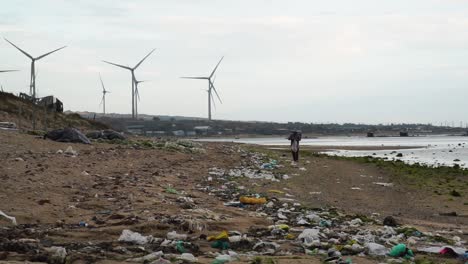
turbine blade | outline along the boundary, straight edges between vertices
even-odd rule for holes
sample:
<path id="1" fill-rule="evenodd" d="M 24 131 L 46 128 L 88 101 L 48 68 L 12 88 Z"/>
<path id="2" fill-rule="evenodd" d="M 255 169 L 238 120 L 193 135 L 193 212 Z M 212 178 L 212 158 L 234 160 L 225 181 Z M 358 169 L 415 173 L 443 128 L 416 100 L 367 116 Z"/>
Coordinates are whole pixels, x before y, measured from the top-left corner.
<path id="1" fill-rule="evenodd" d="M 217 69 L 224 57 L 225 56 L 223 56 L 218 63 L 211 74 L 209 78 L 211 78 L 213 76 Z"/>
<path id="2" fill-rule="evenodd" d="M 14 47 L 17 49 L 32 60 L 33 60 L 33 57 L 29 54 L 14 44 L 8 40 L 9 39 L 3 38 Z"/>
<path id="3" fill-rule="evenodd" d="M 211 83 L 211 86 L 215 93 L 217 97 L 221 104 L 222 104 L 222 101 L 216 89 L 213 84 L 214 83 L 209 82 Z"/>
<path id="4" fill-rule="evenodd" d="M 11 72 L 20 71 L 18 70 L 0 70 L 0 73 L 7 72 Z"/>
<path id="5" fill-rule="evenodd" d="M 100 72 L 99 74 L 100 80 L 102 87 L 104 93 L 106 93 L 106 92 L 102 78 Z"/>
<path id="6" fill-rule="evenodd" d="M 212 103 L 215 110 L 216 110 L 216 105 L 215 100 L 213 96 L 211 96 Z"/>
<path id="7" fill-rule="evenodd" d="M 36 58 L 36 60 L 39 60 L 49 55 L 58 51 L 67 47 L 68 46 L 64 46 L 62 47 L 61 47 L 52 51 L 51 51 Z"/>
<path id="8" fill-rule="evenodd" d="M 116 66 L 122 68 L 129 70 L 132 70 L 130 67 L 114 63 L 106 61 L 103 60 L 103 62 Z"/>
<path id="9" fill-rule="evenodd" d="M 188 79 L 210 79 L 207 77 L 181 77 L 179 78 Z"/>
<path id="10" fill-rule="evenodd" d="M 135 69 L 139 67 L 142 63 L 145 59 L 146 61 L 146 58 L 150 56 L 155 50 L 154 48 L 153 50 L 146 55 L 133 69 Z"/>
<path id="11" fill-rule="evenodd" d="M 104 99 L 105 95 L 104 94 L 99 105 L 100 107 L 103 103 Z"/>
<path id="12" fill-rule="evenodd" d="M 138 99 L 138 101 L 141 101 L 138 88 L 136 88 L 135 91 L 135 93 Z"/>

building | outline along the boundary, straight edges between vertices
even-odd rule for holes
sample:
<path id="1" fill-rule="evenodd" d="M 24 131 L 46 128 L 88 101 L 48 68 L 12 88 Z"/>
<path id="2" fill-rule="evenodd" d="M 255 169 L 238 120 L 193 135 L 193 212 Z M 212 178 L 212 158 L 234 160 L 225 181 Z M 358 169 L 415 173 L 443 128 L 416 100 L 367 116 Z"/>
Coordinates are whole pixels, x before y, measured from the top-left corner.
<path id="1" fill-rule="evenodd" d="M 175 130 L 177 131 L 172 131 L 173 135 L 176 136 L 183 136 L 181 137 L 185 136 L 185 132 L 182 130 Z"/>
<path id="2" fill-rule="evenodd" d="M 194 129 L 197 135 L 208 135 L 209 131 L 210 133 L 211 127 L 209 126 L 195 126 Z"/>

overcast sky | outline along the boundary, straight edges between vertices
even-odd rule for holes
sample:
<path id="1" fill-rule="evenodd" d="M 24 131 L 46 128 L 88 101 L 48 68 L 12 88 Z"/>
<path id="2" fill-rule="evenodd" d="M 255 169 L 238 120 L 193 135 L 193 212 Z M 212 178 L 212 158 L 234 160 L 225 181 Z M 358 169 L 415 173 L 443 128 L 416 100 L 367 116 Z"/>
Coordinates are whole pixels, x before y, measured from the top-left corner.
<path id="1" fill-rule="evenodd" d="M 152 49 L 157 50 L 136 72 L 138 79 L 151 81 L 140 85 L 140 113 L 207 117 L 207 82 L 202 80 L 183 80 L 179 76 L 208 76 L 222 55 L 226 57 L 218 69 L 215 85 L 224 101 L 214 110 L 213 117 L 218 119 L 278 121 L 387 123 L 391 122 L 415 122 L 468 121 L 468 0 L 330 0 L 326 1 L 306 0 L 157 0 L 118 1 L 114 0 L 17 0 L 2 1 L 0 9 L 0 34 L 35 56 L 65 45 L 69 47 L 37 62 L 37 88 L 39 96 L 54 94 L 63 101 L 66 109 L 82 111 L 100 111 L 101 89 L 98 78 L 101 73 L 107 89 L 113 92 L 107 96 L 107 112 L 131 113 L 131 81 L 129 72 L 103 63 L 102 59 L 133 66 Z M 0 44 L 0 69 L 19 69 L 21 72 L 0 74 L 0 80 L 5 90 L 17 93 L 29 91 L 30 60 L 1 39 Z"/>

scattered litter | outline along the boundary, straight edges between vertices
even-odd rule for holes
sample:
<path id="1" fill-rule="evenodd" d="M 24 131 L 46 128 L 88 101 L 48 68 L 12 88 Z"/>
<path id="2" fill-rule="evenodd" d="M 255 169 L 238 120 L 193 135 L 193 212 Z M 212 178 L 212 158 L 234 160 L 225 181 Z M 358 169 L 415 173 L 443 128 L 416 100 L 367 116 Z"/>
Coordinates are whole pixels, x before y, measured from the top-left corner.
<path id="1" fill-rule="evenodd" d="M 12 222 L 13 225 L 17 225 L 17 222 L 15 217 L 10 216 L 6 214 L 2 211 L 0 209 L 0 216 L 1 216 L 7 219 Z"/>
<path id="2" fill-rule="evenodd" d="M 172 240 L 180 240 L 184 241 L 187 240 L 187 235 L 185 234 L 179 234 L 175 231 L 171 231 L 173 232 L 168 232 L 167 235 L 167 239 Z"/>
<path id="3" fill-rule="evenodd" d="M 387 187 L 393 187 L 394 184 L 392 183 L 376 182 L 373 182 L 373 184 L 382 186 Z"/>
<path id="4" fill-rule="evenodd" d="M 67 252 L 65 248 L 64 247 L 60 247 L 54 246 L 52 247 L 44 249 L 50 254 L 50 263 L 65 263 L 66 255 L 67 257 Z"/>
<path id="5" fill-rule="evenodd" d="M 157 251 L 159 252 L 154 252 L 150 254 L 146 255 L 145 256 L 131 259 L 129 259 L 126 261 L 132 262 L 149 263 L 149 262 L 161 259 L 161 257 L 165 254 L 161 251 Z"/>

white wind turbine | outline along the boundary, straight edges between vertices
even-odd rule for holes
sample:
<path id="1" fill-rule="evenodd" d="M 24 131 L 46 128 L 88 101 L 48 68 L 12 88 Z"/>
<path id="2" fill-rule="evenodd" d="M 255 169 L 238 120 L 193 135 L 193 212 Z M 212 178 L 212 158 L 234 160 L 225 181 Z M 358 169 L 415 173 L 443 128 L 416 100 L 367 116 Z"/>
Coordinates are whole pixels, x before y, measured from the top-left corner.
<path id="1" fill-rule="evenodd" d="M 103 92 L 101 103 L 103 106 L 103 115 L 107 114 L 106 113 L 106 94 L 111 92 L 109 90 L 108 92 L 105 88 L 101 75 L 99 74 L 101 84 L 102 88 L 102 94 Z"/>
<path id="2" fill-rule="evenodd" d="M 135 115 L 138 120 L 138 102 L 140 101 L 140 97 L 138 88 L 140 83 L 147 82 L 146 80 L 138 81 L 135 77 L 134 81 L 135 85 Z"/>
<path id="3" fill-rule="evenodd" d="M 197 79 L 208 80 L 208 118 L 211 122 L 212 118 L 212 113 L 211 107 L 212 101 L 214 102 L 213 96 L 212 95 L 212 91 L 214 91 L 221 104 L 222 102 L 216 89 L 213 84 L 212 79 L 218 67 L 222 61 L 224 57 L 225 56 L 223 56 L 218 63 L 212 72 L 208 77 L 182 77 L 180 78 L 189 79 Z"/>
<path id="4" fill-rule="evenodd" d="M 132 117 L 134 120 L 135 116 L 135 74 L 134 72 L 142 63 L 148 57 L 156 50 L 154 49 L 146 55 L 141 61 L 132 68 L 131 67 L 118 64 L 106 61 L 103 61 L 103 62 L 122 68 L 130 71 L 132 76 L 132 81 L 131 79 L 132 85 Z"/>
<path id="5" fill-rule="evenodd" d="M 62 49 L 66 48 L 66 46 L 61 47 L 52 51 L 46 53 L 40 56 L 36 57 L 34 57 L 23 50 L 8 40 L 9 39 L 4 38 L 7 42 L 17 49 L 31 60 L 31 66 L 30 87 L 30 97 L 31 95 L 34 102 L 36 98 L 36 75 L 35 62 L 45 57 Z"/>

